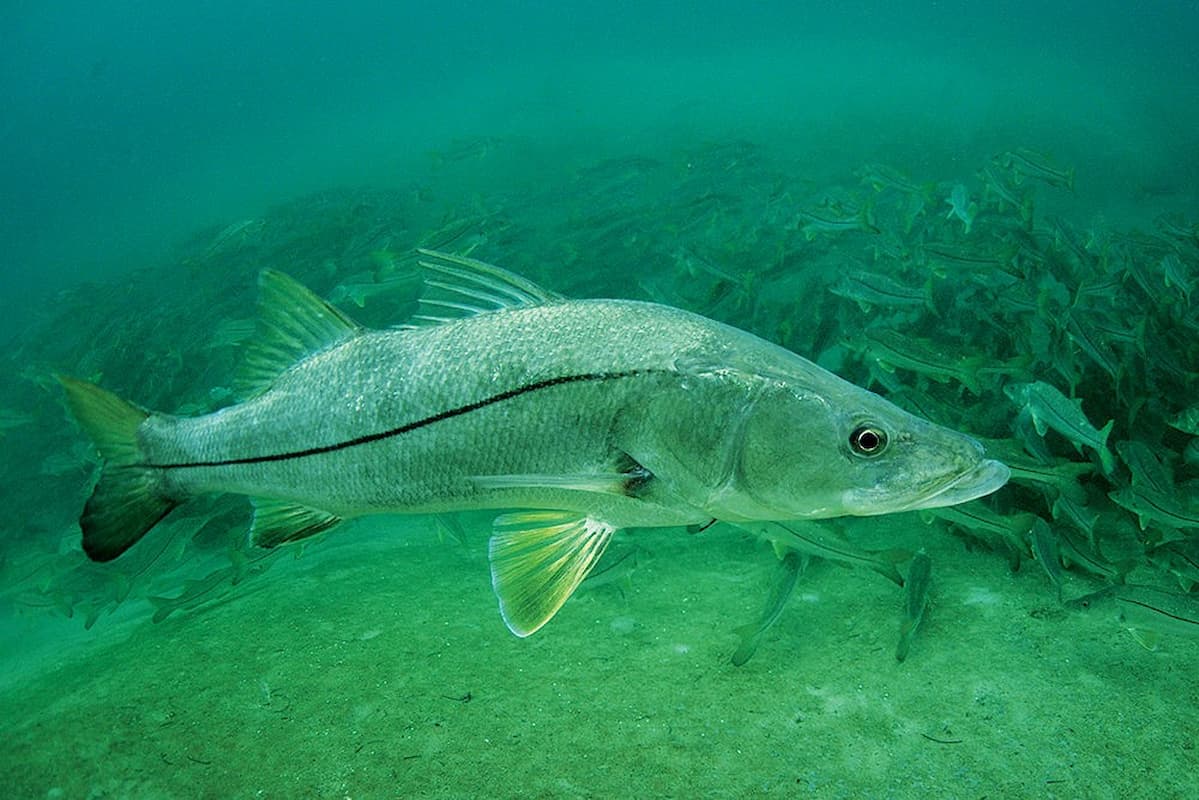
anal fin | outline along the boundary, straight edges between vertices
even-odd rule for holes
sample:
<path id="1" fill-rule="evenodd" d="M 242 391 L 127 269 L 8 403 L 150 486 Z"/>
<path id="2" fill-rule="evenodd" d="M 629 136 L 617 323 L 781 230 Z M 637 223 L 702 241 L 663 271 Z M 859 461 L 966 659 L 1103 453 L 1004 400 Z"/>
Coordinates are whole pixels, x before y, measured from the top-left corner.
<path id="1" fill-rule="evenodd" d="M 272 548 L 285 543 L 301 540 L 327 530 L 342 521 L 340 517 L 325 511 L 289 501 L 266 498 L 253 498 L 254 512 L 250 530 L 250 541 L 257 547 Z"/>
<path id="2" fill-rule="evenodd" d="M 1160 638 L 1160 634 L 1155 631 L 1130 627 L 1128 630 L 1134 639 L 1145 649 L 1151 651 L 1157 651 Z"/>
<path id="3" fill-rule="evenodd" d="M 496 519 L 489 547 L 493 588 L 499 600 L 502 617 L 510 630 L 519 637 L 526 637 L 537 631 L 557 612 L 600 559 L 616 528 L 610 524 L 571 512 L 551 511 L 532 511 L 505 515 Z"/>

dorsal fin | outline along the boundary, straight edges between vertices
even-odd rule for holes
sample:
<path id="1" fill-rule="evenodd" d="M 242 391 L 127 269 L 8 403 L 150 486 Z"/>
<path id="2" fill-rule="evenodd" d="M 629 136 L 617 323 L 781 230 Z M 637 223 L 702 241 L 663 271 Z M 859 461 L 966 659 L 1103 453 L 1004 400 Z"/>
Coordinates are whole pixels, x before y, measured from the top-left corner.
<path id="1" fill-rule="evenodd" d="M 422 313 L 414 316 L 410 327 L 434 325 L 503 309 L 530 307 L 561 300 L 561 296 L 511 272 L 487 263 L 466 257 L 432 250 L 418 249 L 418 253 L 424 258 L 417 263 L 426 271 L 425 290 L 420 299 Z"/>
<path id="2" fill-rule="evenodd" d="M 261 272 L 259 278 L 258 324 L 255 333 L 250 340 L 235 383 L 235 392 L 244 399 L 265 391 L 279 375 L 304 358 L 348 339 L 360 332 L 361 328 L 347 316 L 323 300 L 297 281 L 280 272 L 268 269 Z"/>

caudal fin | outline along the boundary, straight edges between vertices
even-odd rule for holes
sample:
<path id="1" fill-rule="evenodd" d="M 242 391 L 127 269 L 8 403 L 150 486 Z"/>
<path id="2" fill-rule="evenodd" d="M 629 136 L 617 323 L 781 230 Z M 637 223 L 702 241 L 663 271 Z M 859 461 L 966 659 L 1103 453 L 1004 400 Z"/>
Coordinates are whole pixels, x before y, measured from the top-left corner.
<path id="1" fill-rule="evenodd" d="M 104 460 L 100 478 L 84 508 L 80 519 L 84 551 L 94 561 L 107 562 L 122 554 L 173 509 L 179 501 L 163 494 L 159 477 L 155 469 L 146 465 L 137 437 L 138 429 L 149 413 L 92 383 L 61 375 L 57 378 L 66 392 L 67 403 L 74 417 L 92 439 Z"/>

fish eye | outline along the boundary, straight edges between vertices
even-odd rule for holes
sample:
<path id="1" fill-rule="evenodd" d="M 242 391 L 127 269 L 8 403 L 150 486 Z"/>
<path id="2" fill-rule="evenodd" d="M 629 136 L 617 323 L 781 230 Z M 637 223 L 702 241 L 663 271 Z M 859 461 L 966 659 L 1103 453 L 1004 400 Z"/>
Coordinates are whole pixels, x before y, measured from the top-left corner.
<path id="1" fill-rule="evenodd" d="M 878 428 L 868 425 L 864 425 L 855 429 L 850 435 L 849 439 L 851 448 L 856 454 L 868 457 L 876 456 L 882 453 L 887 444 L 887 437 L 885 432 Z"/>

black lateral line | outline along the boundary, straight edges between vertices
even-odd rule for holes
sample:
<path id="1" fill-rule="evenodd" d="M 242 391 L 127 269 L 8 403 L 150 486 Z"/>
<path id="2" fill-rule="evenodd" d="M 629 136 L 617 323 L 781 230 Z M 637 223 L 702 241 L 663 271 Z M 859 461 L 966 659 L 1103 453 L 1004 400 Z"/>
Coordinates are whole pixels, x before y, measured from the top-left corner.
<path id="1" fill-rule="evenodd" d="M 1152 605 L 1148 603 L 1130 598 L 1116 596 L 1119 601 L 1142 607 L 1165 617 L 1193 625 L 1197 624 L 1196 620 L 1170 612 Z"/>
<path id="2" fill-rule="evenodd" d="M 635 369 L 630 371 L 583 374 L 563 376 L 543 380 L 505 391 L 472 403 L 445 411 L 390 429 L 327 445 L 287 452 L 211 461 L 158 464 L 139 464 L 134 466 L 166 469 L 177 468 L 215 467 L 273 462 L 315 456 L 395 437 L 426 426 L 471 412 L 531 392 L 571 383 L 607 381 L 666 371 L 657 369 Z"/>

